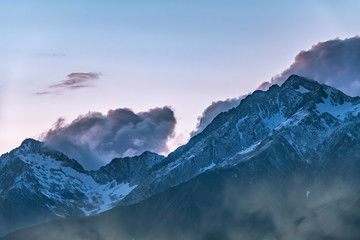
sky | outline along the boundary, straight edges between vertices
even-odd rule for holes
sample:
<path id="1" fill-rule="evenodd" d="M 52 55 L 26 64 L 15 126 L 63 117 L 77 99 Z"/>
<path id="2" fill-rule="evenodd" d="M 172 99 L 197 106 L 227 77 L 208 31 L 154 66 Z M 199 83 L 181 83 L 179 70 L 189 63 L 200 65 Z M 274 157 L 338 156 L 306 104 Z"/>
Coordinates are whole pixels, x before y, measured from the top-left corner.
<path id="1" fill-rule="evenodd" d="M 29 0 L 5 0 L 0 2 L 0 51 L 2 56 L 0 62 L 0 153 L 5 153 L 16 147 L 26 138 L 42 139 L 51 133 L 68 132 L 61 130 L 71 123 L 87 120 L 100 119 L 105 129 L 112 124 L 112 111 L 129 114 L 137 119 L 136 124 L 145 122 L 152 130 L 140 128 L 150 135 L 159 119 L 172 119 L 160 130 L 169 133 L 165 147 L 156 147 L 159 153 L 166 154 L 187 141 L 197 126 L 199 118 L 208 106 L 217 101 L 237 98 L 254 90 L 262 83 L 282 73 L 294 63 L 296 57 L 301 51 L 311 49 L 315 44 L 337 38 L 344 39 L 359 35 L 360 21 L 358 14 L 360 2 L 356 0 L 340 1 L 329 0 L 281 1 L 240 0 L 158 1 L 115 1 L 67 0 L 61 1 Z M 133 146 L 139 144 L 140 139 L 134 139 Z M 83 142 L 89 136 L 81 134 Z M 168 110 L 173 110 L 174 119 Z"/>

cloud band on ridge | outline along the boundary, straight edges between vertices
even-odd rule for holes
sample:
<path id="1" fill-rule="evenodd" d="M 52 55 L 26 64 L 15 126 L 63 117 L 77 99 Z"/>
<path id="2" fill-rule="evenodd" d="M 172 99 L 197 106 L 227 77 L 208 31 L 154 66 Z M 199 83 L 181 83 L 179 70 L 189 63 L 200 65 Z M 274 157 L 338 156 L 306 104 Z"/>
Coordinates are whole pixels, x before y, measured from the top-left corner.
<path id="1" fill-rule="evenodd" d="M 356 36 L 345 40 L 336 39 L 318 43 L 309 50 L 303 51 L 296 55 L 294 63 L 289 68 L 285 70 L 279 75 L 272 78 L 270 82 L 264 82 L 255 90 L 266 90 L 272 85 L 276 84 L 281 85 L 290 75 L 294 74 L 306 77 L 317 81 L 321 83 L 329 85 L 339 89 L 345 93 L 352 96 L 360 96 L 360 36 Z M 221 112 L 225 112 L 234 107 L 236 107 L 244 96 L 241 97 L 222 101 L 213 102 L 203 113 L 198 119 L 197 128 L 191 135 L 194 135 L 204 130 L 207 125 Z"/>
<path id="2" fill-rule="evenodd" d="M 228 111 L 230 109 L 238 106 L 243 98 L 245 96 L 241 96 L 237 98 L 228 99 L 221 101 L 212 102 L 212 104 L 205 109 L 202 114 L 197 120 L 198 120 L 197 124 L 196 129 L 195 131 L 191 132 L 191 136 L 194 136 L 199 133 L 203 131 L 212 121 L 216 116 L 222 112 Z"/>
<path id="3" fill-rule="evenodd" d="M 312 47 L 310 50 L 302 51 L 296 56 L 293 64 L 279 75 L 272 78 L 271 83 L 280 85 L 292 74 L 303 76 L 331 86 L 336 88 L 351 96 L 356 96 L 360 95 L 360 36 L 354 36 L 356 37 L 348 38 L 343 40 L 339 39 L 330 40 L 325 42 L 320 42 Z"/>

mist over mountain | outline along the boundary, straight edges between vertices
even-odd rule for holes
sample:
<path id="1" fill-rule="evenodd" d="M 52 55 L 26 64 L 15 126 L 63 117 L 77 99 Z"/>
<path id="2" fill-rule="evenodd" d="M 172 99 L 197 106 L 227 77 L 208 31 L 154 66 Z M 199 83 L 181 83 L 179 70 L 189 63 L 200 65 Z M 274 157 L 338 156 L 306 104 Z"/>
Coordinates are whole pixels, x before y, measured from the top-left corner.
<path id="1" fill-rule="evenodd" d="M 264 176 L 260 173 L 252 175 L 259 178 L 250 181 L 234 176 L 239 172 L 234 169 L 217 169 L 211 170 L 188 181 L 134 205 L 118 207 L 93 217 L 64 219 L 54 221 L 35 227 L 18 231 L 3 239 L 105 239 L 109 240 L 122 239 L 147 239 L 151 240 L 182 239 L 290 239 L 298 240 L 307 239 L 358 239 L 359 234 L 360 192 L 354 185 L 341 181 L 320 177 L 315 180 L 308 180 L 298 172 L 294 172 L 286 178 L 271 178 Z M 306 198 L 306 191 L 311 191 L 310 195 Z"/>
<path id="2" fill-rule="evenodd" d="M 266 91 L 256 91 L 242 100 L 239 105 L 224 113 L 220 113 L 207 127 L 166 157 L 147 152 L 137 157 L 115 159 L 97 171 L 86 171 L 76 161 L 40 142 L 27 139 L 19 148 L 0 157 L 1 188 L 2 192 L 0 210 L 2 222 L 2 234 L 27 226 L 57 218 L 61 219 L 9 234 L 5 239 L 191 239 L 355 239 L 359 237 L 360 206 L 360 190 L 357 184 L 360 178 L 360 98 L 348 96 L 335 88 L 292 74 L 282 86 L 274 85 Z M 36 216 L 38 221 L 31 221 Z"/>

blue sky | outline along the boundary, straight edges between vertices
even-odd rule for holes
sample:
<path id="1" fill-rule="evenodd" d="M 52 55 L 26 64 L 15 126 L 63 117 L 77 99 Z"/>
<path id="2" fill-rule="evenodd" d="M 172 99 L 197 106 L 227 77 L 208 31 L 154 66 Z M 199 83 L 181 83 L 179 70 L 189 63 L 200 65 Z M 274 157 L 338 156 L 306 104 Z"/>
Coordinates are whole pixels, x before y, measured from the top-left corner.
<path id="1" fill-rule="evenodd" d="M 0 154 L 17 146 L 26 137 L 38 138 L 42 133 L 48 130 L 59 117 L 64 117 L 69 121 L 90 111 L 106 112 L 110 109 L 128 107 L 137 112 L 156 107 L 171 106 L 177 119 L 176 136 L 169 144 L 173 148 L 187 140 L 190 132 L 195 128 L 198 116 L 213 101 L 239 96 L 252 91 L 260 84 L 289 67 L 300 50 L 310 49 L 313 44 L 335 38 L 348 38 L 359 34 L 360 22 L 358 15 L 360 1 L 159 1 L 91 1 L 87 0 L 43 1 L 5 1 L 1 1 L 0 14 L 0 50 L 2 54 L 0 61 Z M 50 86 L 67 79 L 67 75 L 75 72 L 90 72 L 101 73 L 101 77 L 92 83 L 92 87 L 65 91 L 60 94 L 35 95 L 35 93 L 49 90 Z"/>

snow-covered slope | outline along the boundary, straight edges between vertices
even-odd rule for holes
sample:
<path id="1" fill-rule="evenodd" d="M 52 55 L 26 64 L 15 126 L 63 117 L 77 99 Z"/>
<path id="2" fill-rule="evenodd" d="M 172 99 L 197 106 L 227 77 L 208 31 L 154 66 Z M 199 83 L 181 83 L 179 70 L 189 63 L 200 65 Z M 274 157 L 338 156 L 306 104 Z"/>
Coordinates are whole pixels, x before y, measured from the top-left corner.
<path id="1" fill-rule="evenodd" d="M 0 234 L 10 231 L 16 228 L 45 221 L 49 219 L 61 217 L 93 215 L 111 209 L 137 186 L 136 182 L 142 178 L 132 176 L 140 169 L 144 173 L 154 162 L 161 161 L 163 157 L 153 153 L 147 152 L 137 157 L 121 159 L 114 159 L 111 163 L 97 171 L 86 171 L 74 160 L 57 151 L 49 149 L 42 143 L 32 139 L 26 139 L 19 148 L 1 156 L 0 161 Z"/>

